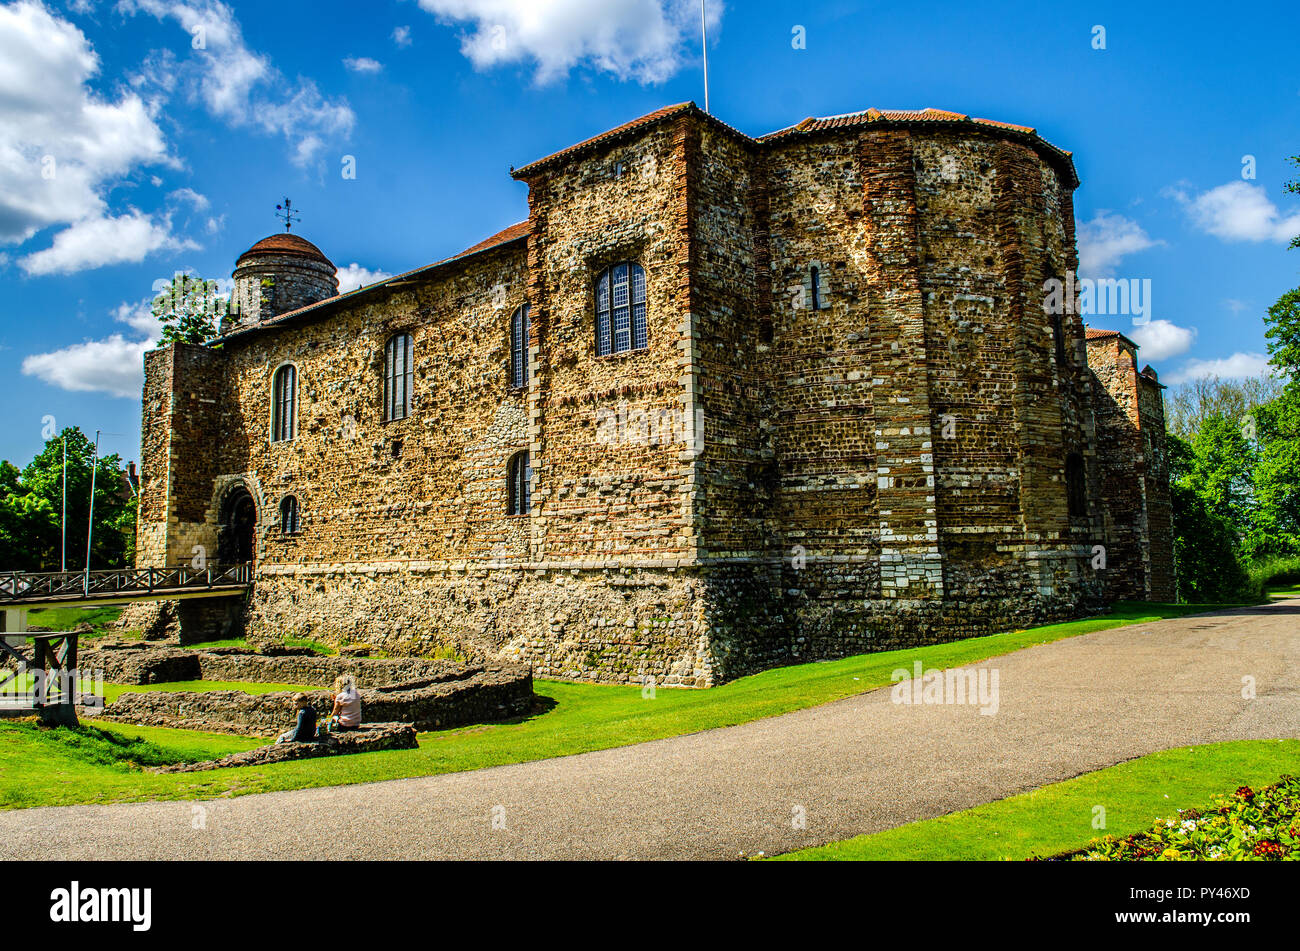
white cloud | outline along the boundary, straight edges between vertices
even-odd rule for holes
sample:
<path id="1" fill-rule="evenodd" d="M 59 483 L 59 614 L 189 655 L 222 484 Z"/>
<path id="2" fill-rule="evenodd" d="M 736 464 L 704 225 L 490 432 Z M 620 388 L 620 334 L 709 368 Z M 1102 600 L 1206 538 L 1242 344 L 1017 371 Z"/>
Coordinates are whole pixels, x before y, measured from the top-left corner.
<path id="1" fill-rule="evenodd" d="M 383 64 L 371 58 L 365 57 L 354 57 L 352 58 L 345 58 L 343 61 L 345 67 L 350 71 L 358 73 L 379 73 L 383 68 Z"/>
<path id="2" fill-rule="evenodd" d="M 80 392 L 101 392 L 117 397 L 139 399 L 143 385 L 143 354 L 155 346 L 160 334 L 160 325 L 150 310 L 150 302 L 144 301 L 137 304 L 122 303 L 114 312 L 114 319 L 131 327 L 135 332 L 133 336 L 145 338 L 132 340 L 122 333 L 115 333 L 104 339 L 86 341 L 56 351 L 28 356 L 22 363 L 22 372 L 65 390 Z"/>
<path id="3" fill-rule="evenodd" d="M 391 278 L 391 274 L 381 270 L 372 270 L 365 268 L 354 262 L 346 267 L 338 270 L 339 292 L 343 293 Z"/>
<path id="4" fill-rule="evenodd" d="M 197 249 L 195 242 L 173 238 L 168 218 L 158 220 L 133 209 L 126 214 L 116 217 L 86 218 L 55 234 L 52 247 L 24 256 L 19 262 L 24 271 L 30 275 L 67 274 L 108 265 L 140 262 L 152 252 L 160 250 Z"/>
<path id="5" fill-rule="evenodd" d="M 168 199 L 173 202 L 185 202 L 190 204 L 196 210 L 200 211 L 205 210 L 209 207 L 210 203 L 207 197 L 187 187 L 175 190 L 168 195 Z"/>
<path id="6" fill-rule="evenodd" d="M 1165 242 L 1152 239 L 1138 223 L 1124 216 L 1104 210 L 1097 212 L 1091 221 L 1077 224 L 1077 238 L 1079 249 L 1079 276 L 1089 278 L 1108 277 L 1113 276 L 1120 261 L 1127 256 L 1160 245 Z"/>
<path id="7" fill-rule="evenodd" d="M 255 126 L 270 134 L 281 134 L 289 144 L 294 162 L 307 165 L 328 142 L 347 137 L 353 128 L 356 116 L 345 100 L 328 100 L 310 79 L 288 80 L 275 68 L 268 57 L 248 48 L 232 9 L 218 0 L 119 0 L 118 9 L 127 14 L 143 12 L 160 20 L 173 19 L 186 32 L 192 47 L 201 40 L 202 48 L 193 48 L 188 58 L 180 62 L 167 51 L 153 54 L 136 82 L 164 93 L 170 92 L 180 74 L 191 98 L 203 104 L 212 115 L 235 127 Z"/>
<path id="8" fill-rule="evenodd" d="M 1147 361 L 1159 361 L 1188 352 L 1195 340 L 1198 332 L 1193 328 L 1180 327 L 1167 320 L 1157 319 L 1132 328 L 1125 333 L 1141 348 L 1141 357 Z"/>
<path id="9" fill-rule="evenodd" d="M 26 0 L 0 7 L 0 243 L 21 244 L 46 227 L 104 217 L 108 210 L 103 196 L 111 185 L 141 165 L 170 163 L 164 137 L 141 97 L 129 92 L 115 99 L 100 96 L 87 85 L 99 72 L 99 60 L 84 34 L 74 24 L 54 16 L 39 3 Z"/>
<path id="10" fill-rule="evenodd" d="M 1194 196 L 1189 195 L 1185 188 L 1170 189 L 1168 193 L 1182 204 L 1195 226 L 1208 234 L 1230 242 L 1286 242 L 1300 234 L 1300 211 L 1285 217 L 1269 198 L 1263 187 L 1243 180 L 1230 182 Z"/>
<path id="11" fill-rule="evenodd" d="M 1184 383 L 1192 380 L 1217 377 L 1223 379 L 1237 379 L 1257 377 L 1269 373 L 1271 369 L 1267 355 L 1258 353 L 1237 352 L 1228 357 L 1211 360 L 1194 359 L 1189 361 L 1177 372 L 1169 376 L 1167 382 L 1174 383 Z"/>
<path id="12" fill-rule="evenodd" d="M 411 45 L 411 28 L 408 26 L 397 26 L 392 33 L 392 38 L 395 44 L 399 47 L 407 47 Z"/>
<path id="13" fill-rule="evenodd" d="M 697 0 L 623 0 L 614 4 L 605 0 L 419 0 L 419 6 L 445 23 L 473 24 L 473 31 L 462 36 L 461 51 L 479 70 L 510 63 L 536 63 L 536 81 L 541 84 L 561 79 L 571 69 L 581 65 L 646 84 L 666 81 L 681 68 L 690 44 L 699 42 L 701 8 Z M 710 7 L 710 27 L 715 29 L 722 19 L 723 2 L 716 0 Z"/>

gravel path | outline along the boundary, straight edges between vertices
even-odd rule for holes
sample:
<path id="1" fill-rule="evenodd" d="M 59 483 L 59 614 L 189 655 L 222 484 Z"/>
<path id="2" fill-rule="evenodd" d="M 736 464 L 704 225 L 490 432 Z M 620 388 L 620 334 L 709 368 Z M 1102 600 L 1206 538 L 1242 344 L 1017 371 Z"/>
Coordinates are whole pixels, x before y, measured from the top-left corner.
<path id="1" fill-rule="evenodd" d="M 1162 749 L 1231 739 L 1300 737 L 1300 599 L 1270 605 L 1083 635 L 990 660 L 971 669 L 998 673 L 998 710 L 990 716 L 971 705 L 901 705 L 885 689 L 751 724 L 577 756 L 428 778 L 254 795 L 218 801 L 43 808 L 0 812 L 0 858 L 86 859 L 441 858 L 609 859 L 628 858 L 716 859 L 788 851 L 964 809 Z M 1243 677 L 1254 677 L 1256 699 L 1242 699 Z"/>

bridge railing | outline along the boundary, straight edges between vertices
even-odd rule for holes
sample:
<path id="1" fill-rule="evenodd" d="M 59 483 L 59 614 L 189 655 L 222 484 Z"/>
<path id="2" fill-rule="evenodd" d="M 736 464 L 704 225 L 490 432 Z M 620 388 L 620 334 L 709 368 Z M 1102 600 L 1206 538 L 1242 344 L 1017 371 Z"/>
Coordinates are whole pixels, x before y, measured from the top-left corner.
<path id="1" fill-rule="evenodd" d="M 0 572 L 0 602 L 67 596 L 111 596 L 117 594 L 150 594 L 168 590 L 241 586 L 252 582 L 252 564 L 244 563 L 233 565 L 212 565 L 200 570 L 190 567 L 136 568 L 67 572 L 30 573 L 26 572 Z"/>

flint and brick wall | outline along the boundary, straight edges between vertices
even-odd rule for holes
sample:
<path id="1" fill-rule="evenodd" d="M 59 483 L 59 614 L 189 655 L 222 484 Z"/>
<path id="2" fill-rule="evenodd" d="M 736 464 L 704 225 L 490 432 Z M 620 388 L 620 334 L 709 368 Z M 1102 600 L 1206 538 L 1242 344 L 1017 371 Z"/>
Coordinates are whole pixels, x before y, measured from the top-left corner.
<path id="1" fill-rule="evenodd" d="M 186 425 L 208 437 L 181 509 L 215 537 L 225 494 L 239 485 L 253 493 L 260 521 L 249 633 L 357 641 L 416 654 L 450 643 L 472 656 L 527 662 L 539 675 L 703 686 L 776 663 L 942 640 L 1060 617 L 1100 604 L 1102 582 L 1088 560 L 1136 489 L 1159 473 L 1108 468 L 1094 429 L 1093 386 L 1080 318 L 1069 314 L 1057 330 L 1043 310 L 1043 282 L 1076 267 L 1070 179 L 1036 147 L 989 132 L 890 124 L 756 142 L 693 110 L 520 172 L 529 187 L 529 236 L 224 343 L 189 388 L 219 402 Z M 628 353 L 595 356 L 594 279 L 603 269 L 626 259 L 646 269 L 648 347 Z M 381 420 L 383 343 L 399 330 L 415 338 L 415 401 L 410 419 Z M 299 369 L 298 439 L 269 444 L 271 374 L 287 361 Z M 169 498 L 152 489 L 140 523 L 151 559 L 188 557 L 181 532 L 157 528 Z M 532 305 L 529 384 L 514 390 L 508 375 L 509 318 L 523 302 Z M 150 355 L 145 432 L 178 428 L 151 393 L 177 391 L 168 356 Z M 528 448 L 533 471 L 531 513 L 506 516 L 506 460 Z M 1087 464 L 1089 512 L 1069 515 L 1064 460 L 1074 452 Z M 300 501 L 301 534 L 284 537 L 275 521 L 285 494 Z M 1116 542 L 1125 572 L 1145 563 L 1138 535 Z M 812 309 L 811 268 L 820 271 L 820 308 Z M 145 451 L 146 477 L 165 453 Z"/>

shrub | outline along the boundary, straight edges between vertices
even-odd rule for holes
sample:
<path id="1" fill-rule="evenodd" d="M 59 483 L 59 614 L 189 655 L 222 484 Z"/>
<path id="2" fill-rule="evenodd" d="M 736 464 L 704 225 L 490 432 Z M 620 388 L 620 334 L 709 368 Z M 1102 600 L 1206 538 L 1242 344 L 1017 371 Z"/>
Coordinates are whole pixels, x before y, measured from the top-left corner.
<path id="1" fill-rule="evenodd" d="M 1300 779 L 1287 776 L 1274 785 L 1256 791 L 1244 786 L 1231 795 L 1218 797 L 1206 810 L 1180 810 L 1176 817 L 1157 821 L 1150 830 L 1119 839 L 1108 836 L 1067 857 L 1079 860 L 1159 861 L 1200 860 L 1300 860 Z"/>
<path id="2" fill-rule="evenodd" d="M 1300 584 L 1300 556 L 1282 557 L 1278 556 L 1257 561 L 1250 567 L 1249 572 L 1252 583 L 1262 590 L 1276 586 L 1288 586 Z"/>

